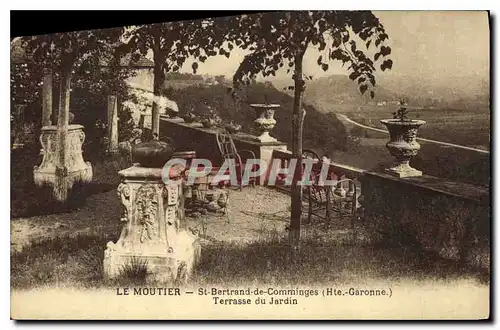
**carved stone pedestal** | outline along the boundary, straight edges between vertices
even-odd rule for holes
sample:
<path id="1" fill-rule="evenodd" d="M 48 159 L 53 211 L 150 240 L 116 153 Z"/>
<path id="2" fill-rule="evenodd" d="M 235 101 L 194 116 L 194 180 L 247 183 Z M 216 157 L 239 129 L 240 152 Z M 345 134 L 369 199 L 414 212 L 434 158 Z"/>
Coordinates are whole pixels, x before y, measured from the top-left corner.
<path id="1" fill-rule="evenodd" d="M 104 258 L 104 274 L 106 278 L 114 278 L 124 273 L 124 269 L 141 265 L 147 267 L 148 279 L 164 282 L 179 281 L 186 281 L 192 272 L 201 252 L 199 238 L 184 228 L 184 216 L 182 186 L 182 180 L 171 180 L 166 184 L 162 181 L 161 168 L 147 168 L 136 165 L 119 172 L 123 179 L 118 188 L 118 193 L 125 210 L 121 220 L 124 224 L 120 237 L 116 243 L 108 242 Z"/>
<path id="2" fill-rule="evenodd" d="M 77 125 L 73 124 L 68 126 L 68 156 L 65 169 L 57 171 L 59 173 L 64 173 L 64 177 L 59 179 L 65 182 L 66 187 L 70 190 L 75 182 L 91 182 L 93 173 L 90 162 L 85 162 L 82 153 L 82 145 L 85 139 L 85 136 L 82 125 Z M 43 156 L 41 164 L 34 167 L 34 181 L 37 186 L 42 186 L 46 184 L 55 187 L 58 180 L 56 173 L 57 162 L 57 126 L 43 126 L 40 138 L 40 142 L 42 146 L 41 152 Z"/>

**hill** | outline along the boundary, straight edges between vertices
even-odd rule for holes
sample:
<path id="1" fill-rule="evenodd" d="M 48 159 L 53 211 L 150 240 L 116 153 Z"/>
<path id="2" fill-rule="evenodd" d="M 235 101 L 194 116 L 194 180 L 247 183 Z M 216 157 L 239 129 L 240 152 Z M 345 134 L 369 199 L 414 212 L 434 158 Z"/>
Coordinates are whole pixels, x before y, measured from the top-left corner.
<path id="1" fill-rule="evenodd" d="M 264 103 L 267 96 L 269 103 L 276 103 L 281 105 L 280 109 L 276 111 L 275 116 L 277 123 L 276 127 L 271 131 L 271 135 L 290 145 L 292 134 L 291 125 L 293 101 L 293 97 L 277 89 L 268 83 L 258 83 L 248 86 L 240 95 L 241 100 L 234 100 L 227 86 L 215 85 L 182 86 L 182 88 L 171 87 L 164 90 L 164 94 L 177 103 L 181 114 L 189 110 L 199 114 L 208 111 L 208 106 L 217 110 L 220 117 L 225 121 L 233 120 L 242 125 L 242 130 L 246 132 L 252 132 L 255 115 L 254 110 L 247 104 L 254 103 Z M 307 104 L 303 105 L 307 112 L 304 123 L 304 130 L 303 139 L 304 147 L 314 148 L 323 153 L 330 153 L 336 150 L 347 150 L 348 146 L 347 132 L 344 126 L 333 113 L 323 113 L 319 111 L 312 105 Z"/>
<path id="2" fill-rule="evenodd" d="M 332 76 L 317 78 L 307 83 L 304 98 L 308 103 L 315 104 L 320 111 L 330 112 L 334 106 L 337 112 L 350 112 L 359 107 L 368 106 L 374 106 L 378 103 L 384 103 L 397 105 L 397 101 L 401 98 L 406 98 L 413 106 L 423 108 L 450 108 L 458 110 L 462 109 L 470 111 L 487 112 L 489 107 L 489 80 L 479 77 L 472 77 L 468 79 L 461 77 L 446 77 L 442 78 L 394 75 L 388 76 L 381 76 L 377 81 L 374 100 L 370 99 L 368 95 L 362 95 L 359 91 L 357 84 L 349 79 L 346 75 L 330 75 Z M 292 84 L 291 79 L 275 79 L 272 84 L 279 90 Z"/>

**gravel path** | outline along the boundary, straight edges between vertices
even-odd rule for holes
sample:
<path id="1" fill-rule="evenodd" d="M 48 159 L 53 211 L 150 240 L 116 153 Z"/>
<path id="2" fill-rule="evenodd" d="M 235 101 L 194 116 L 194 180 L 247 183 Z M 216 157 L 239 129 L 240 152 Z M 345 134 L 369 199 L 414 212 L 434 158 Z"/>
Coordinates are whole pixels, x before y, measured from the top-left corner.
<path id="1" fill-rule="evenodd" d="M 227 217 L 212 215 L 203 216 L 206 224 L 206 235 L 209 240 L 236 241 L 254 241 L 273 231 L 284 233 L 284 229 L 288 223 L 290 199 L 288 195 L 271 189 L 257 186 L 244 188 L 243 191 L 229 190 L 229 223 Z M 16 218 L 11 220 L 11 251 L 19 251 L 24 246 L 37 239 L 58 236 L 64 236 L 95 232 L 119 233 L 120 227 L 119 217 L 122 211 L 116 190 L 94 195 L 88 198 L 85 206 L 70 213 L 56 214 L 26 218 Z M 187 223 L 189 227 L 201 227 L 202 219 L 187 217 Z"/>

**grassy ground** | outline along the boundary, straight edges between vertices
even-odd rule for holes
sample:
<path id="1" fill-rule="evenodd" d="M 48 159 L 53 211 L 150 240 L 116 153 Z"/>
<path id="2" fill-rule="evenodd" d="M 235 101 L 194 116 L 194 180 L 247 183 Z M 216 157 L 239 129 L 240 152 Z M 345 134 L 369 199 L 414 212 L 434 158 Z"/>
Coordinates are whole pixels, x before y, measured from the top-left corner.
<path id="1" fill-rule="evenodd" d="M 487 283 L 487 274 L 478 271 L 461 269 L 457 264 L 415 252 L 409 247 L 396 246 L 391 248 L 374 245 L 339 243 L 329 239 L 319 240 L 314 237 L 308 237 L 303 239 L 300 251 L 293 258 L 287 243 L 278 232 L 270 233 L 250 243 L 205 240 L 202 246 L 202 257 L 191 282 L 197 285 L 222 284 L 233 286 L 244 285 L 250 283 L 272 285 L 309 285 L 361 283 L 373 281 L 423 281 L 472 279 L 483 285 Z M 11 256 L 11 284 L 14 289 L 42 287 L 66 287 L 89 288 L 112 287 L 118 285 L 145 284 L 144 278 L 139 274 L 124 274 L 116 280 L 103 280 L 102 275 L 102 262 L 104 250 L 107 241 L 115 239 L 115 235 L 103 233 L 92 233 L 69 237 L 59 236 L 34 242 Z"/>
<path id="2" fill-rule="evenodd" d="M 202 285 L 215 284 L 237 285 L 250 283 L 283 284 L 359 283 L 376 280 L 392 281 L 399 280 L 440 280 L 471 279 L 485 283 L 488 275 L 478 270 L 463 270 L 459 265 L 425 254 L 411 247 L 399 246 L 385 246 L 364 240 L 362 235 L 353 243 L 347 222 L 338 221 L 329 231 L 314 224 L 304 228 L 301 250 L 295 255 L 291 253 L 286 240 L 289 197 L 279 192 L 262 187 L 230 192 L 230 222 L 225 217 L 207 216 L 204 220 L 207 229 L 202 240 L 202 256 L 191 283 Z M 102 262 L 107 241 L 117 241 L 120 230 L 119 215 L 121 211 L 116 190 L 91 196 L 84 207 L 71 213 L 30 218 L 29 237 L 22 237 L 22 233 L 16 231 L 24 220 L 15 218 L 12 222 L 12 240 L 17 247 L 11 251 L 11 284 L 14 289 L 22 289 L 40 287 L 66 287 L 89 288 L 113 287 L 117 285 L 144 284 L 144 278 L 139 270 L 112 281 L 103 279 Z M 202 219 L 192 219 L 188 220 L 188 226 L 195 227 Z"/>
<path id="3" fill-rule="evenodd" d="M 64 206 L 53 202 L 51 195 L 51 188 L 47 187 L 36 187 L 33 178 L 33 166 L 41 164 L 41 158 L 38 145 L 31 145 L 19 150 L 14 150 L 11 154 L 11 218 L 28 217 L 69 212 L 82 206 L 86 199 L 90 196 L 109 191 L 115 189 L 119 183 L 118 171 L 126 167 L 126 163 L 123 159 L 117 158 L 105 158 L 90 153 L 84 156 L 84 160 L 92 162 L 93 172 L 93 179 L 91 183 L 83 185 L 76 185 L 72 192 L 72 196 L 68 199 L 72 202 Z"/>
<path id="4" fill-rule="evenodd" d="M 263 187 L 256 187 L 230 192 L 229 222 L 225 217 L 208 216 L 201 219 L 190 219 L 187 226 L 194 227 L 204 225 L 201 260 L 191 283 L 236 285 L 250 282 L 272 284 L 360 283 L 372 280 L 452 280 L 464 278 L 472 279 L 485 283 L 488 275 L 478 270 L 465 270 L 456 264 L 425 254 L 411 247 L 377 245 L 361 239 L 351 243 L 348 223 L 339 222 L 328 231 L 315 225 L 304 228 L 301 250 L 293 255 L 286 242 L 290 200 L 288 195 Z M 66 210 L 49 210 L 40 195 L 32 192 L 33 186 L 29 181 L 31 165 L 37 163 L 37 157 L 18 154 L 12 172 L 12 198 L 13 204 L 11 226 L 11 284 L 14 289 L 41 287 L 75 287 L 88 288 L 111 287 L 121 284 L 139 284 L 143 279 L 141 272 L 132 272 L 112 281 L 103 280 L 102 264 L 106 242 L 117 240 L 121 227 L 119 219 L 122 210 L 116 190 L 119 180 L 117 171 L 127 166 L 119 160 L 92 160 L 94 171 L 94 188 L 81 195 L 81 202 Z M 36 198 L 32 201 L 29 194 Z"/>

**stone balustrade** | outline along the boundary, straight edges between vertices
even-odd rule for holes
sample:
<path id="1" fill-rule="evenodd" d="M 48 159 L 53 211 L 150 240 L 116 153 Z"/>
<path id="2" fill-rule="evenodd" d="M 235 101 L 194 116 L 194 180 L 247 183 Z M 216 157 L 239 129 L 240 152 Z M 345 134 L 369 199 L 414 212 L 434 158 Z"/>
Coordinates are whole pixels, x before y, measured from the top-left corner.
<path id="1" fill-rule="evenodd" d="M 197 158 L 203 158 L 211 160 L 213 164 L 218 165 L 223 163 L 222 157 L 217 145 L 216 137 L 217 131 L 222 128 L 204 128 L 200 123 L 186 123 L 181 120 L 173 119 L 162 117 L 160 121 L 160 136 L 167 136 L 173 140 L 176 151 L 194 150 Z M 264 142 L 258 141 L 255 136 L 241 132 L 232 135 L 235 146 L 238 150 L 249 150 L 255 153 L 257 158 L 270 163 L 272 156 L 273 150 L 287 150 L 286 144 L 280 141 Z"/>
<path id="2" fill-rule="evenodd" d="M 490 242 L 490 212 L 489 189 L 481 187 L 426 175 L 409 178 L 398 178 L 379 172 L 373 172 L 329 161 L 329 179 L 339 181 L 335 188 L 339 193 L 351 194 L 355 191 L 358 198 L 356 209 L 359 214 L 359 221 L 377 238 L 402 243 L 417 245 L 423 250 L 434 252 L 444 258 L 456 260 L 471 266 L 489 268 Z M 221 162 L 215 136 L 216 129 L 208 129 L 185 123 L 162 120 L 160 133 L 173 138 L 178 150 L 195 150 L 198 158 L 206 158 Z M 236 148 L 253 150 L 257 157 L 270 163 L 274 160 L 280 158 L 282 168 L 286 168 L 291 157 L 291 152 L 287 150 L 285 143 L 263 144 L 255 141 L 254 137 L 242 133 L 233 135 Z M 276 185 L 283 183 L 278 178 Z"/>

